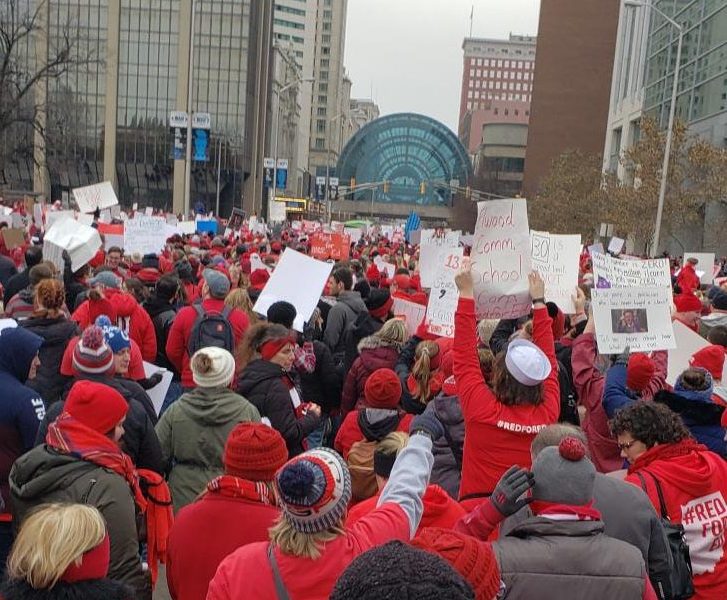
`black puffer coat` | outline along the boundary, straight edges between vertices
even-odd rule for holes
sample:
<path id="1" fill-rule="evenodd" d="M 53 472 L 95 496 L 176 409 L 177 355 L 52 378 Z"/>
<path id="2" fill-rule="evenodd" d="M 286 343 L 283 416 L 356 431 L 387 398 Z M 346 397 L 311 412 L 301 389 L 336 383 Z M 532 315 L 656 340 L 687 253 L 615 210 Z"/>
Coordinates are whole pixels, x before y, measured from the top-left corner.
<path id="1" fill-rule="evenodd" d="M 430 483 L 440 485 L 454 499 L 458 499 L 461 476 L 461 468 L 465 430 L 464 419 L 458 397 L 453 395 L 447 395 L 443 392 L 433 399 L 427 406 L 424 412 L 434 414 L 444 427 L 445 435 L 434 441 L 433 446 L 434 463 L 431 474 Z"/>

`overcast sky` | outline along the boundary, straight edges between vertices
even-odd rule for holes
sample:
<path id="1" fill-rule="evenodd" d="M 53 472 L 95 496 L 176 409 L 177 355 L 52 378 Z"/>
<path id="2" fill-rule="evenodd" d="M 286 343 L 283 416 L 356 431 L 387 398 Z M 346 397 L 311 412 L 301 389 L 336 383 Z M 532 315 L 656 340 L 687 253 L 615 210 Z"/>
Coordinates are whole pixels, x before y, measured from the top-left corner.
<path id="1" fill-rule="evenodd" d="M 510 33 L 533 35 L 537 34 L 539 0 L 453 0 L 348 0 L 348 18 L 346 35 L 345 66 L 353 82 L 352 97 L 369 99 L 371 92 L 383 115 L 398 112 L 418 112 L 435 118 L 447 124 L 456 134 L 462 75 L 462 41 L 470 32 L 470 13 L 474 4 L 474 22 L 472 32 L 474 37 L 507 38 Z"/>

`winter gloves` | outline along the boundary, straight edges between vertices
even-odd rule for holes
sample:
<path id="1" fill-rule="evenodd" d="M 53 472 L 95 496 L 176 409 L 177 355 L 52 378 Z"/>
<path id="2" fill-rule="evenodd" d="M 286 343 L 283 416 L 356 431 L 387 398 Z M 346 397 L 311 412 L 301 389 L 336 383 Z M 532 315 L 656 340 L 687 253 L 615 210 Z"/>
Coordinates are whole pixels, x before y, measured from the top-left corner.
<path id="1" fill-rule="evenodd" d="M 444 428 L 438 419 L 432 414 L 425 412 L 425 413 L 415 416 L 411 423 L 409 430 L 410 436 L 419 433 L 429 436 L 432 441 L 436 440 L 444 435 Z"/>
<path id="2" fill-rule="evenodd" d="M 490 498 L 491 503 L 500 513 L 506 517 L 515 514 L 526 505 L 532 502 L 532 497 L 521 498 L 525 492 L 532 488 L 534 484 L 534 477 L 532 473 L 514 464 L 501 477 Z"/>

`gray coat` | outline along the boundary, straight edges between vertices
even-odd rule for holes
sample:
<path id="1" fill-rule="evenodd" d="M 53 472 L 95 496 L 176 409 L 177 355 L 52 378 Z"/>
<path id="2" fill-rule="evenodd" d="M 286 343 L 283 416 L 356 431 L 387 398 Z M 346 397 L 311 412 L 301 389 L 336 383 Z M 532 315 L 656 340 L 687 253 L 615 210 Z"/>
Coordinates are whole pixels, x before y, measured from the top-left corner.
<path id="1" fill-rule="evenodd" d="M 424 412 L 434 414 L 441 423 L 445 429 L 445 435 L 434 441 L 433 452 L 435 459 L 430 482 L 441 486 L 454 499 L 458 499 L 461 476 L 461 463 L 465 433 L 464 418 L 458 397 L 440 394 L 429 403 Z M 459 460 L 454 453 L 458 452 Z M 455 445 L 454 452 L 451 445 Z"/>
<path id="2" fill-rule="evenodd" d="M 327 317 L 326 325 L 323 340 L 335 355 L 345 353 L 346 337 L 346 331 L 356 320 L 359 314 L 366 312 L 367 309 L 358 291 L 343 291 L 337 298 L 337 302 L 330 310 Z"/>
<path id="3" fill-rule="evenodd" d="M 641 600 L 645 587 L 645 565 L 639 551 L 629 544 L 609 537 L 603 533 L 604 525 L 602 521 L 562 521 L 532 516 L 493 544 L 506 591 L 506 600 L 614 600 Z"/>

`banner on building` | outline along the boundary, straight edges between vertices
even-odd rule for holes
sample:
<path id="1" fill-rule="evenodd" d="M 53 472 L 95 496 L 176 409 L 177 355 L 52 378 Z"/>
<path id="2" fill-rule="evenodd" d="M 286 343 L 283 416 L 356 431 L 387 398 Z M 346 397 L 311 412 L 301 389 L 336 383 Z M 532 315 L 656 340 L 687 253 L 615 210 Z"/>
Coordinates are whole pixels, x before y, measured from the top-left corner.
<path id="1" fill-rule="evenodd" d="M 208 113 L 194 113 L 192 120 L 193 161 L 205 162 L 209 160 L 209 148 L 211 124 L 211 115 Z"/>
<path id="2" fill-rule="evenodd" d="M 263 167 L 263 183 L 265 187 L 270 188 L 272 187 L 273 183 L 275 167 L 275 159 L 267 157 L 269 158 L 264 158 Z"/>
<path id="3" fill-rule="evenodd" d="M 280 190 L 285 190 L 287 187 L 288 173 L 289 163 L 288 159 L 277 159 L 276 188 Z"/>
<path id="4" fill-rule="evenodd" d="M 325 199 L 325 190 L 326 178 L 323 176 L 317 176 L 315 183 L 315 198 L 320 202 Z"/>
<path id="5" fill-rule="evenodd" d="M 172 160 L 184 160 L 186 156 L 187 130 L 189 122 L 187 113 L 183 111 L 171 111 L 169 123 L 173 140 L 172 149 Z"/>

